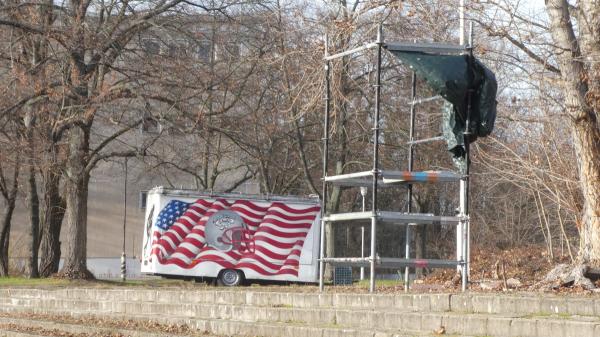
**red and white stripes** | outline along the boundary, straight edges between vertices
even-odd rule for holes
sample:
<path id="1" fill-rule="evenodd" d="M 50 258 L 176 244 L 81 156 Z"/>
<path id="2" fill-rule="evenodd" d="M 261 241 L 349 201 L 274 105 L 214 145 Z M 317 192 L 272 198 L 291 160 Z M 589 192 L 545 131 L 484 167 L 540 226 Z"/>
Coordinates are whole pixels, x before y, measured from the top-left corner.
<path id="1" fill-rule="evenodd" d="M 198 199 L 188 209 L 169 229 L 163 233 L 159 230 L 155 230 L 153 238 L 152 255 L 156 257 L 161 264 L 173 264 L 186 269 L 192 268 L 207 262 L 214 262 L 225 268 L 248 269 L 263 275 L 278 275 L 287 274 L 297 276 L 301 251 L 307 234 L 320 210 L 319 205 L 297 205 L 291 206 L 281 202 L 265 203 L 254 203 L 248 200 Z M 209 217 L 218 211 L 228 209 L 235 212 L 241 216 L 253 237 L 254 243 L 254 251 L 242 254 L 235 250 L 224 252 L 206 245 L 204 233 L 204 227 Z"/>

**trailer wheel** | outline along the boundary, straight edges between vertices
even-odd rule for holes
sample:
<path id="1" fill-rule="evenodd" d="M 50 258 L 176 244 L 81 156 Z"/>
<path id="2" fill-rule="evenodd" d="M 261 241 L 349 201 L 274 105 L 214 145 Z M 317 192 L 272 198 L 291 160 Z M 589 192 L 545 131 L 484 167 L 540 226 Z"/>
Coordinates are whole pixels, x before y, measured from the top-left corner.
<path id="1" fill-rule="evenodd" d="M 221 272 L 217 279 L 217 284 L 223 286 L 227 286 L 231 287 L 240 285 L 242 283 L 243 279 L 243 274 L 241 271 L 230 269 L 226 269 L 222 271 Z"/>

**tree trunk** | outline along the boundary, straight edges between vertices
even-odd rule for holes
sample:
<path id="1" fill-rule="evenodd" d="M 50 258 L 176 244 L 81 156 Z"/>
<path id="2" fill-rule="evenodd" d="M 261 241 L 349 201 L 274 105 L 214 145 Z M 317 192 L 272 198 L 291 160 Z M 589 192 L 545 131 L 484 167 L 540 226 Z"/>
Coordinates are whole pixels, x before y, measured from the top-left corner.
<path id="1" fill-rule="evenodd" d="M 37 184 L 35 174 L 35 169 L 33 165 L 33 160 L 30 160 L 30 164 L 28 170 L 28 188 L 27 192 L 28 208 L 30 224 L 28 234 L 28 256 L 25 273 L 28 278 L 39 278 L 38 267 L 39 230 L 39 197 L 37 191 Z"/>
<path id="2" fill-rule="evenodd" d="M 25 268 L 25 275 L 29 278 L 38 278 L 38 259 L 39 237 L 39 196 L 37 191 L 36 172 L 35 165 L 36 157 L 34 133 L 33 129 L 35 125 L 36 115 L 34 106 L 28 106 L 26 114 L 24 118 L 24 124 L 27 129 L 25 133 L 27 159 L 28 169 L 28 175 L 26 195 L 27 197 L 27 208 L 29 215 L 29 227 L 27 233 L 27 262 Z"/>
<path id="3" fill-rule="evenodd" d="M 336 124 L 334 127 L 336 131 L 335 136 L 333 139 L 332 148 L 338 147 L 337 151 L 329 152 L 337 155 L 335 162 L 335 171 L 334 175 L 339 175 L 344 173 L 344 168 L 348 154 L 349 143 L 349 139 L 347 135 L 348 111 L 348 104 L 346 100 L 350 95 L 351 91 L 348 77 L 349 71 L 349 57 L 343 57 L 341 65 L 342 69 L 337 69 L 338 73 L 332 76 L 332 84 L 339 80 L 339 87 L 340 97 L 334 96 L 333 114 L 338 116 L 334 120 Z M 336 257 L 335 235 L 336 236 L 335 224 L 329 222 L 326 226 L 326 257 Z M 332 186 L 330 196 L 328 200 L 327 211 L 330 213 L 335 213 L 339 211 L 342 194 L 342 189 L 338 186 Z M 327 279 L 333 279 L 333 272 L 331 265 L 327 264 L 325 274 Z M 348 44 L 346 39 L 340 48 L 344 48 Z"/>
<path id="4" fill-rule="evenodd" d="M 41 242 L 40 253 L 41 259 L 39 271 L 41 277 L 47 277 L 58 272 L 61 253 L 60 240 L 60 235 L 65 209 L 65 204 L 64 200 L 60 195 L 60 176 L 52 172 L 48 172 L 44 177 L 43 216 L 41 223 Z"/>
<path id="5" fill-rule="evenodd" d="M 4 183 L 0 191 L 5 201 L 5 208 L 0 230 L 0 276 L 8 276 L 9 268 L 9 262 L 8 258 L 11 224 L 12 218 L 16 203 L 18 188 L 18 178 L 20 169 L 19 165 L 19 157 L 17 152 L 15 160 L 16 165 L 14 167 L 11 188 L 7 185 L 2 167 L 0 162 L 0 175 L 1 179 Z"/>
<path id="6" fill-rule="evenodd" d="M 427 224 L 420 224 L 413 227 L 414 235 L 415 259 L 423 259 L 427 256 L 426 247 L 426 242 Z M 414 204 L 416 209 L 414 211 L 418 213 L 429 213 L 431 210 L 431 202 L 429 198 L 427 198 L 420 200 L 415 200 Z M 420 278 L 424 276 L 425 269 L 421 267 L 415 267 L 415 274 L 416 278 Z"/>
<path id="7" fill-rule="evenodd" d="M 326 244 L 326 257 L 336 257 L 336 236 L 336 232 L 335 228 L 336 224 L 330 222 L 326 224 L 325 232 Z M 341 190 L 339 186 L 334 186 L 330 189 L 332 190 L 327 204 L 327 213 L 335 213 L 339 211 L 340 202 L 341 196 Z M 325 273 L 325 278 L 329 280 L 333 280 L 333 270 L 329 264 L 327 263 Z M 343 163 L 339 160 L 336 162 L 335 175 L 343 174 Z"/>
<path id="8" fill-rule="evenodd" d="M 66 199 L 67 241 L 64 265 L 60 272 L 60 276 L 71 279 L 94 279 L 93 275 L 87 268 L 87 207 L 89 174 L 86 170 L 85 165 L 85 160 L 86 156 L 89 151 L 89 134 L 80 126 L 69 129 L 69 155 L 66 163 L 67 168 L 65 184 L 66 190 Z"/>
<path id="9" fill-rule="evenodd" d="M 426 256 L 426 239 L 427 225 L 422 224 L 415 227 L 415 258 L 420 259 L 424 259 Z M 417 267 L 419 268 L 415 268 L 415 273 L 417 278 L 421 278 L 424 274 L 425 269 L 421 267 Z"/>
<path id="10" fill-rule="evenodd" d="M 598 122 L 598 112 L 593 107 L 600 108 L 598 102 L 600 94 L 597 84 L 600 79 L 600 71 L 593 66 L 587 66 L 582 60 L 600 53 L 600 37 L 596 36 L 597 30 L 597 18 L 593 18 L 594 22 L 579 21 L 580 39 L 578 40 L 571 18 L 568 1 L 563 0 L 546 0 L 546 9 L 551 23 L 550 30 L 557 49 L 557 56 L 560 66 L 561 76 L 563 81 L 562 88 L 565 94 L 565 105 L 566 111 L 570 118 L 572 135 L 579 173 L 579 180 L 584 200 L 582 216 L 579 224 L 580 238 L 579 262 L 600 265 L 600 126 Z M 590 2 L 582 2 L 586 7 L 586 14 L 599 11 L 599 4 Z"/>
<path id="11" fill-rule="evenodd" d="M 598 122 L 593 114 L 589 114 L 587 118 L 582 119 L 575 122 L 573 137 L 578 160 L 578 165 L 580 177 L 580 184 L 584 197 L 584 201 L 582 219 L 580 226 L 580 244 L 579 257 L 582 263 L 590 263 L 597 266 L 600 265 L 600 129 Z"/>
<path id="12" fill-rule="evenodd" d="M 16 198 L 11 199 L 13 200 L 6 200 L 6 206 L 1 225 L 0 230 L 0 277 L 8 276 L 8 267 L 9 263 L 8 258 L 8 254 L 10 234 L 12 216 L 14 211 Z"/>
<path id="13" fill-rule="evenodd" d="M 87 254 L 86 250 L 87 244 L 87 200 L 88 194 L 86 177 L 75 177 L 75 181 L 67 180 L 66 187 L 66 200 L 67 208 L 65 213 L 67 222 L 67 246 L 64 264 L 61 275 L 70 279 L 89 279 L 94 277 L 87 269 Z"/>

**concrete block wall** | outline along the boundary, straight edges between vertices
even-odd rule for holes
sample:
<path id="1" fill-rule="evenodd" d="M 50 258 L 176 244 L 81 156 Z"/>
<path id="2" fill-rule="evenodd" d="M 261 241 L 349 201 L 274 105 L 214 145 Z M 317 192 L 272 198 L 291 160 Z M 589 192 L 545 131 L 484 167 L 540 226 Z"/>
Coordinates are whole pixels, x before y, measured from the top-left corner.
<path id="1" fill-rule="evenodd" d="M 567 297 L 532 294 L 516 294 L 508 295 L 467 293 L 453 294 L 374 294 L 320 293 L 264 291 L 248 288 L 231 290 L 221 288 L 191 289 L 157 288 L 85 288 L 31 289 L 0 289 L 0 312 L 30 312 L 53 314 L 89 315 L 163 321 L 174 320 L 215 333 L 270 336 L 294 336 L 299 335 L 328 337 L 337 335 L 374 336 L 392 336 L 396 334 L 428 334 L 444 325 L 447 334 L 471 336 L 542 336 L 576 337 L 600 336 L 600 299 L 593 297 Z M 260 329 L 260 335 L 251 332 Z"/>

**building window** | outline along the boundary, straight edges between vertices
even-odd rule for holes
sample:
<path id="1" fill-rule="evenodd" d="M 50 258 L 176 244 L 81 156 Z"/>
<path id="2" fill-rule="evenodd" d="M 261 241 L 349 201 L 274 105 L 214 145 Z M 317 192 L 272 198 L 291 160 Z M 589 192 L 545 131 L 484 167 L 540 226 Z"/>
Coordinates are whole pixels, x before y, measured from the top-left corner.
<path id="1" fill-rule="evenodd" d="M 219 60 L 229 60 L 237 58 L 239 58 L 240 54 L 240 47 L 239 43 L 235 42 L 224 42 L 217 45 L 217 53 L 216 53 Z"/>
<path id="2" fill-rule="evenodd" d="M 160 123 L 155 119 L 148 115 L 145 115 L 142 122 L 141 126 L 141 130 L 143 133 L 154 134 L 158 134 L 162 131 L 162 127 Z"/>
<path id="3" fill-rule="evenodd" d="M 187 55 L 188 51 L 188 44 L 186 40 L 180 40 L 175 40 L 168 44 L 168 55 L 171 57 L 179 57 Z"/>
<path id="4" fill-rule="evenodd" d="M 201 40 L 197 42 L 196 47 L 196 55 L 198 59 L 205 62 L 209 62 L 212 50 L 212 44 L 210 40 Z"/>
<path id="5" fill-rule="evenodd" d="M 154 39 L 143 39 L 142 44 L 143 48 L 146 53 L 152 55 L 158 55 L 160 52 L 160 44 L 158 40 Z"/>
<path id="6" fill-rule="evenodd" d="M 143 190 L 139 192 L 139 203 L 138 205 L 139 209 L 146 209 L 147 201 L 147 197 L 148 191 L 144 190 Z"/>

